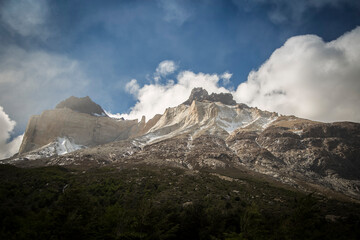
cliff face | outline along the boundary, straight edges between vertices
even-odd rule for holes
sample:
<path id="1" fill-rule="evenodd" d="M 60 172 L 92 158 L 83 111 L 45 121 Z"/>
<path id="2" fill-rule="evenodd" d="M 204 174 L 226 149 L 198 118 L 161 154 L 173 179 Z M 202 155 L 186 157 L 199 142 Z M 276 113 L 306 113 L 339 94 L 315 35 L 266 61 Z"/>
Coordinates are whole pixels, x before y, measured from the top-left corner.
<path id="1" fill-rule="evenodd" d="M 99 117 L 84 113 L 76 112 L 68 108 L 59 108 L 45 111 L 40 115 L 32 116 L 28 124 L 19 152 L 21 154 L 41 147 L 55 140 L 59 137 L 66 137 L 73 140 L 77 144 L 85 146 L 93 146 L 110 142 L 117 140 L 123 140 L 137 135 L 137 133 L 144 127 L 136 120 L 117 120 L 106 117 Z"/>

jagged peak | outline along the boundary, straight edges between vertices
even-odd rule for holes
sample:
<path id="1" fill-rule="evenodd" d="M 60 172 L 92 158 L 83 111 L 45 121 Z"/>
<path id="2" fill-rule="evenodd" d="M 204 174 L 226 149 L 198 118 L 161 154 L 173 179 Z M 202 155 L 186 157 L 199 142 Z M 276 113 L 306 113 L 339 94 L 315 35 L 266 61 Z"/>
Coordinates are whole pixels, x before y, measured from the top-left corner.
<path id="1" fill-rule="evenodd" d="M 107 116 L 105 112 L 101 107 L 101 106 L 92 101 L 90 97 L 88 96 L 80 98 L 78 97 L 72 96 L 62 101 L 58 104 L 57 104 L 55 108 L 57 109 L 62 108 L 68 108 L 74 111 L 82 113 L 85 113 L 98 116 Z"/>
<path id="2" fill-rule="evenodd" d="M 197 101 L 202 101 L 206 100 L 209 96 L 208 92 L 204 89 L 200 87 L 198 88 L 196 88 L 192 89 L 191 93 L 187 101 L 186 100 L 183 104 L 187 105 L 191 105 L 194 100 Z"/>
<path id="3" fill-rule="evenodd" d="M 233 98 L 232 94 L 228 93 L 213 93 L 209 95 L 207 91 L 200 87 L 199 88 L 195 88 L 192 90 L 188 100 L 186 100 L 183 104 L 187 105 L 191 105 L 193 101 L 197 101 L 202 102 L 206 101 L 213 102 L 220 102 L 226 105 L 236 105 L 236 101 Z"/>

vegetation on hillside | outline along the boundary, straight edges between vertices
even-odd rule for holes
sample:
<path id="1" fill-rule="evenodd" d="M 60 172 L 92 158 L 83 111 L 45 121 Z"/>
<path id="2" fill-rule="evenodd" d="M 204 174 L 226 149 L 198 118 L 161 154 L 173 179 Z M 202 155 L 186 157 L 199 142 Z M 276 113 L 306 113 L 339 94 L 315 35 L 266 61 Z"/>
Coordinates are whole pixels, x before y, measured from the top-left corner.
<path id="1" fill-rule="evenodd" d="M 312 194 L 305 194 L 285 189 L 270 183 L 243 176 L 236 178 L 226 178 L 207 172 L 195 172 L 178 169 L 143 166 L 121 168 L 98 168 L 85 171 L 73 170 L 60 167 L 48 167 L 32 169 L 22 169 L 7 165 L 0 165 L 0 239 L 173 239 L 335 239 L 360 239 L 360 205 L 332 200 Z"/>

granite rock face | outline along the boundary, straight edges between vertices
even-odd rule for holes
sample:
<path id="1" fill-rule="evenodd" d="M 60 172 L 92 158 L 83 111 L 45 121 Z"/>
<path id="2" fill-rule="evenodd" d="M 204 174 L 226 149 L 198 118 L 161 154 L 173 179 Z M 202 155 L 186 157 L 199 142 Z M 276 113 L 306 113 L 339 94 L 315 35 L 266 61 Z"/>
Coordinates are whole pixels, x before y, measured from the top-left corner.
<path id="1" fill-rule="evenodd" d="M 91 147 L 115 141 L 124 140 L 145 134 L 151 127 L 157 123 L 161 115 L 157 115 L 152 119 L 150 119 L 147 123 L 144 116 L 139 123 L 137 119 L 131 120 L 115 119 L 108 117 L 103 109 L 99 105 L 95 103 L 88 97 L 81 98 L 71 97 L 57 104 L 55 109 L 45 111 L 39 115 L 35 115 L 31 117 L 28 123 L 21 146 L 18 153 L 21 155 L 40 148 L 51 143 L 55 144 L 58 138 L 67 138 L 75 144 L 87 147 Z"/>
<path id="2" fill-rule="evenodd" d="M 72 140 L 77 144 L 87 146 L 93 146 L 119 140 L 123 140 L 135 135 L 139 130 L 139 125 L 137 120 L 124 120 L 124 121 L 112 119 L 108 117 L 99 117 L 77 112 L 67 108 L 58 108 L 56 109 L 44 111 L 41 115 L 32 116 L 28 124 L 19 152 L 21 154 L 35 149 L 45 145 L 53 141 L 58 137 L 67 137 Z"/>
<path id="3" fill-rule="evenodd" d="M 72 110 L 76 112 L 83 113 L 92 114 L 90 115 L 106 116 L 106 115 L 105 111 L 101 108 L 101 106 L 92 101 L 88 96 L 81 98 L 80 98 L 72 96 L 56 105 L 55 109 L 67 108 Z"/>
<path id="4" fill-rule="evenodd" d="M 212 93 L 210 96 L 208 93 L 205 89 L 201 88 L 194 88 L 192 91 L 190 96 L 188 100 L 186 100 L 183 104 L 187 105 L 191 105 L 193 101 L 197 101 L 201 102 L 205 101 L 214 102 L 220 102 L 227 105 L 236 105 L 236 102 L 233 98 L 232 94 L 228 93 L 222 93 L 216 94 L 218 93 Z"/>

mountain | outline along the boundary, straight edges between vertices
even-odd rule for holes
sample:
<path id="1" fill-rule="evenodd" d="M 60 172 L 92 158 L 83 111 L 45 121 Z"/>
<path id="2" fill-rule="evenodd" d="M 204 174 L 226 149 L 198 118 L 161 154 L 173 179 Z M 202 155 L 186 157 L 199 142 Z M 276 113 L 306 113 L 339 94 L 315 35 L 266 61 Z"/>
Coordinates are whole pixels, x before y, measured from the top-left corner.
<path id="1" fill-rule="evenodd" d="M 195 88 L 187 101 L 173 108 L 167 108 L 163 114 L 158 114 L 148 121 L 143 117 L 140 122 L 136 120 L 122 120 L 110 118 L 88 98 L 69 98 L 58 105 L 55 109 L 44 111 L 40 116 L 33 116 L 30 120 L 18 155 L 2 162 L 25 167 L 60 165 L 85 169 L 105 165 L 114 166 L 148 164 L 162 167 L 166 166 L 197 171 L 229 172 L 234 171 L 245 171 L 252 174 L 256 172 L 267 176 L 274 180 L 305 191 L 315 191 L 324 194 L 343 194 L 355 199 L 360 199 L 360 124 L 348 122 L 324 123 L 303 119 L 293 116 L 286 116 L 237 103 L 233 99 L 232 95 L 227 93 L 211 94 L 201 88 Z"/>
<path id="2" fill-rule="evenodd" d="M 193 101 L 203 101 L 216 102 L 220 102 L 227 105 L 236 105 L 236 101 L 234 99 L 233 101 L 233 96 L 229 93 L 222 93 L 216 94 L 218 93 L 212 93 L 210 96 L 208 93 L 205 89 L 201 88 L 194 88 L 192 91 L 190 96 L 188 100 L 186 100 L 183 104 L 187 105 L 191 105 Z"/>
<path id="3" fill-rule="evenodd" d="M 138 128 L 138 124 L 137 120 L 121 121 L 115 120 L 105 116 L 95 116 L 90 114 L 78 112 L 68 108 L 56 108 L 56 109 L 44 111 L 41 115 L 36 115 L 31 117 L 25 132 L 23 141 L 20 147 L 19 153 L 22 154 L 36 149 L 50 143 L 60 137 L 66 137 L 73 140 L 77 144 L 87 146 L 93 146 L 117 140 L 125 139 L 136 134 Z"/>
<path id="4" fill-rule="evenodd" d="M 359 164 L 360 148 L 360 124 L 348 122 L 322 123 L 267 111 L 234 102 L 230 93 L 210 94 L 202 88 L 195 88 L 187 101 L 175 107 L 169 108 L 147 121 L 143 116 L 141 120 L 112 119 L 104 113 L 101 107 L 87 98 L 69 98 L 53 109 L 31 117 L 25 133 L 20 152 L 11 158 L 0 161 L 0 239 L 7 239 L 241 239 L 360 239 L 360 168 Z"/>
<path id="5" fill-rule="evenodd" d="M 107 116 L 105 112 L 101 107 L 101 106 L 92 101 L 88 96 L 81 98 L 79 98 L 72 96 L 67 99 L 63 101 L 56 105 L 55 109 L 67 108 L 80 113 L 85 113 L 97 116 Z"/>

